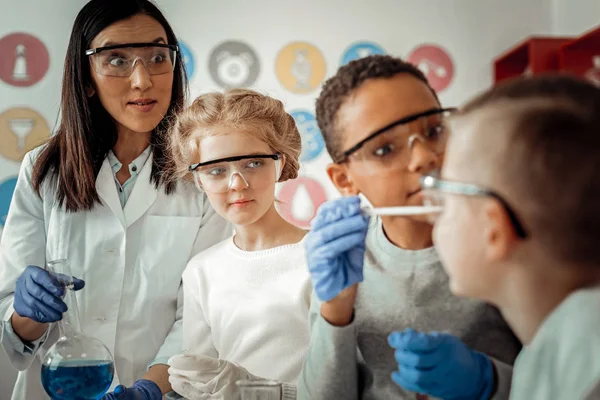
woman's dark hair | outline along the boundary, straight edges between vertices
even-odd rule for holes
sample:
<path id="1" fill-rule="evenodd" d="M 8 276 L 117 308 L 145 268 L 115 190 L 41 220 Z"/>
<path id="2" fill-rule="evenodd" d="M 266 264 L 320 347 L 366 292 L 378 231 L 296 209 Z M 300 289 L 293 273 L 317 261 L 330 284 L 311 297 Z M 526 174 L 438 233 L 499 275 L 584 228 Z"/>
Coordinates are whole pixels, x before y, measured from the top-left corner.
<path id="1" fill-rule="evenodd" d="M 68 211 L 91 210 L 100 200 L 96 187 L 96 178 L 109 151 L 117 143 L 117 129 L 109 114 L 101 104 L 98 96 L 87 97 L 86 89 L 91 84 L 90 65 L 85 52 L 90 46 L 93 39 L 103 30 L 114 23 L 141 14 L 150 16 L 162 25 L 165 30 L 169 44 L 177 44 L 176 36 L 160 10 L 148 0 L 91 0 L 81 10 L 75 20 L 65 59 L 61 98 L 61 116 L 57 131 L 43 147 L 34 164 L 32 180 L 35 191 L 39 194 L 43 182 L 48 178 L 57 186 L 56 199 L 60 205 L 65 205 Z M 174 74 L 171 102 L 166 115 L 153 132 L 151 139 L 153 155 L 151 181 L 158 189 L 161 185 L 167 194 L 174 193 L 176 183 L 167 179 L 166 175 L 170 168 L 164 137 L 168 131 L 169 124 L 176 114 L 183 109 L 185 97 L 187 93 L 187 79 L 181 58 L 177 57 Z"/>

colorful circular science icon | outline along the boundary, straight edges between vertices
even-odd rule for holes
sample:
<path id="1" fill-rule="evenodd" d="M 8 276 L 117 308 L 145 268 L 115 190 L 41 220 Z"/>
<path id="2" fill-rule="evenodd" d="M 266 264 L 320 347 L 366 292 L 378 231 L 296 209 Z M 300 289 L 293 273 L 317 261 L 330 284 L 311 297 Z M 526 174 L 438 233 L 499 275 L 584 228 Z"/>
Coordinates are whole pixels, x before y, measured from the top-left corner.
<path id="1" fill-rule="evenodd" d="M 379 45 L 375 43 L 371 42 L 356 42 L 351 45 L 347 48 L 342 56 L 340 64 L 343 66 L 351 61 L 366 57 L 372 55 L 380 54 L 381 55 L 386 54 L 386 51 Z"/>
<path id="2" fill-rule="evenodd" d="M 450 84 L 454 76 L 455 71 L 453 62 L 449 54 L 442 48 L 436 45 L 421 45 L 412 51 L 407 60 L 415 65 L 417 65 L 426 76 L 432 88 L 438 92 L 445 90 Z"/>
<path id="3" fill-rule="evenodd" d="M 4 227 L 8 213 L 11 201 L 16 185 L 17 181 L 17 177 L 12 177 L 1 182 L 0 183 L 0 227 Z"/>
<path id="4" fill-rule="evenodd" d="M 44 118 L 37 112 L 28 108 L 20 107 L 18 108 L 12 108 L 0 114 L 0 155 L 11 160 L 17 161 L 21 161 L 26 153 L 44 142 L 50 136 L 50 130 L 48 125 Z"/>
<path id="5" fill-rule="evenodd" d="M 178 42 L 179 47 L 181 60 L 183 62 L 186 73 L 188 79 L 191 79 L 194 73 L 195 69 L 195 60 L 193 54 L 187 44 L 181 41 Z"/>
<path id="6" fill-rule="evenodd" d="M 322 152 L 325 146 L 323 138 L 318 126 L 315 116 L 311 112 L 304 110 L 295 110 L 290 112 L 295 121 L 302 139 L 302 152 L 300 156 L 300 161 L 311 161 L 318 157 Z"/>
<path id="7" fill-rule="evenodd" d="M 209 59 L 209 71 L 212 78 L 218 85 L 225 89 L 251 86 L 256 80 L 260 71 L 260 64 L 259 59 L 256 53 L 248 44 L 238 41 L 227 41 L 218 45 L 212 52 Z"/>
<path id="8" fill-rule="evenodd" d="M 39 82 L 47 73 L 49 66 L 49 55 L 45 45 L 37 38 L 29 34 L 23 33 L 12 33 L 0 39 L 0 79 L 10 85 L 18 87 L 26 87 L 31 86 Z"/>
<path id="9" fill-rule="evenodd" d="M 304 42 L 294 42 L 284 47 L 279 53 L 276 60 L 276 74 L 282 86 L 291 92 L 300 94 L 309 93 L 318 88 L 325 77 L 326 71 L 326 65 L 325 60 L 320 50 L 312 44 Z"/>
<path id="10" fill-rule="evenodd" d="M 301 177 L 286 182 L 279 193 L 277 197 L 281 202 L 281 211 L 283 216 L 290 222 L 303 228 L 309 228 L 311 220 L 315 217 L 318 209 L 327 199 L 326 191 L 323 187 L 317 180 L 307 177 Z"/>

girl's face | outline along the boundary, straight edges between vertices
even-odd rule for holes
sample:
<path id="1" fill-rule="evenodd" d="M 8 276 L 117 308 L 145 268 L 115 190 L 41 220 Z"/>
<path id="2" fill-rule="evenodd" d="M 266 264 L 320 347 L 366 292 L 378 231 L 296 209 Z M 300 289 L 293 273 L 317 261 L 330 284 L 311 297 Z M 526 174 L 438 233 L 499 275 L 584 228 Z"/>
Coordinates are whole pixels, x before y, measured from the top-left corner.
<path id="1" fill-rule="evenodd" d="M 89 95 L 97 95 L 102 105 L 111 116 L 121 133 L 124 129 L 134 132 L 147 133 L 155 129 L 166 114 L 171 101 L 174 74 L 172 69 L 165 69 L 164 73 L 150 75 L 148 67 L 138 59 L 129 76 L 116 76 L 112 71 L 138 56 L 154 63 L 164 62 L 169 63 L 163 56 L 170 54 L 167 48 L 143 48 L 105 50 L 90 56 L 91 85 L 88 89 Z M 167 35 L 161 24 L 150 16 L 144 15 L 137 15 L 131 18 L 114 23 L 99 33 L 90 44 L 92 49 L 114 45 L 142 43 L 154 43 L 167 44 Z"/>
<path id="2" fill-rule="evenodd" d="M 271 158 L 252 157 L 263 155 L 272 155 L 276 154 L 269 145 L 250 133 L 238 132 L 227 133 L 218 132 L 214 135 L 202 138 L 200 142 L 199 158 L 197 162 L 203 163 L 225 159 L 232 157 L 249 156 L 244 158 L 231 161 L 226 160 L 199 167 L 194 173 L 196 181 L 207 194 L 211 204 L 217 213 L 235 225 L 241 226 L 255 223 L 266 214 L 269 209 L 274 206 L 275 196 L 275 185 L 279 177 L 279 172 L 283 167 L 284 160 L 278 161 Z"/>

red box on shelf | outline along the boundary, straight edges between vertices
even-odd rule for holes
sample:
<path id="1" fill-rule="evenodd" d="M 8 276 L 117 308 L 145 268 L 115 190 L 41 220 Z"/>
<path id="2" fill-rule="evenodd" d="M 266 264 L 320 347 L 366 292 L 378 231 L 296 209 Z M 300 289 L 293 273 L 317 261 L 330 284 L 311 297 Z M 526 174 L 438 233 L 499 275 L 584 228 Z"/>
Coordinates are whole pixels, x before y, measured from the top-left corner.
<path id="1" fill-rule="evenodd" d="M 559 61 L 561 70 L 573 73 L 581 77 L 587 77 L 592 79 L 593 70 L 595 67 L 596 81 L 600 78 L 600 27 L 586 33 L 580 37 L 562 46 L 559 51 Z"/>
<path id="2" fill-rule="evenodd" d="M 494 62 L 494 79 L 496 83 L 505 79 L 511 78 L 527 74 L 533 75 L 549 71 L 556 71 L 560 69 L 558 52 L 562 46 L 572 41 L 573 37 L 531 37 L 498 57 Z"/>

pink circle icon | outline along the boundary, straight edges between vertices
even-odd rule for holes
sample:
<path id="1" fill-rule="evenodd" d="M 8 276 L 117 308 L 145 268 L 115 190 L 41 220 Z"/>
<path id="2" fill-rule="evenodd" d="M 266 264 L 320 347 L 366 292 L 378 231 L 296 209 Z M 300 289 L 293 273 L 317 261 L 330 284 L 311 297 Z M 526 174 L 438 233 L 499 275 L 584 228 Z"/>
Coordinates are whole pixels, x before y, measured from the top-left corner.
<path id="1" fill-rule="evenodd" d="M 281 203 L 280 208 L 282 214 L 286 220 L 302 228 L 309 228 L 311 220 L 314 218 L 320 205 L 327 201 L 327 196 L 324 188 L 319 182 L 311 178 L 305 177 L 299 177 L 299 178 L 286 182 L 277 196 Z"/>
<path id="2" fill-rule="evenodd" d="M 418 67 L 426 76 L 431 86 L 436 92 L 440 92 L 446 89 L 450 84 L 454 76 L 454 65 L 452 60 L 447 51 L 440 47 L 435 45 L 421 45 L 412 51 L 407 60 Z"/>
<path id="3" fill-rule="evenodd" d="M 30 34 L 22 33 L 12 33 L 0 39 L 0 79 L 8 84 L 19 87 L 26 87 L 31 86 L 39 82 L 47 73 L 49 66 L 49 54 L 44 44 L 38 39 Z"/>

